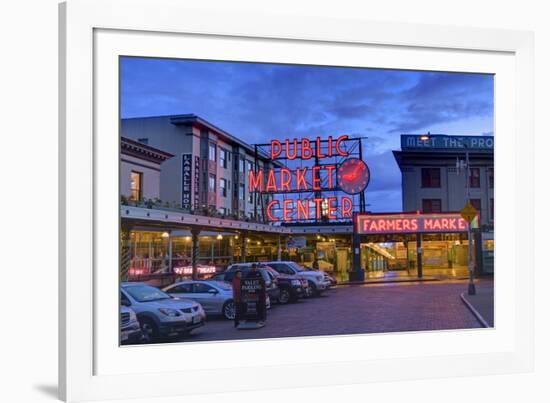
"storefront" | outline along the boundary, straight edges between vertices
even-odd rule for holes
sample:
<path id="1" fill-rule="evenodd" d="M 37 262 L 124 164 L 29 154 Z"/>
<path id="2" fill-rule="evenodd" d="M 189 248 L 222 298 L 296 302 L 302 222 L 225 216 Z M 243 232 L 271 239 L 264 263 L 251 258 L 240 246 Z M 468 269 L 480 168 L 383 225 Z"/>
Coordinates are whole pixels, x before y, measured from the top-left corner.
<path id="1" fill-rule="evenodd" d="M 383 214 L 357 214 L 354 223 L 354 269 L 350 276 L 357 278 L 402 277 L 466 278 L 468 274 L 468 223 L 457 213 L 445 213 L 429 214 L 385 213 Z M 474 262 L 476 248 L 477 218 L 472 222 L 473 256 Z"/>

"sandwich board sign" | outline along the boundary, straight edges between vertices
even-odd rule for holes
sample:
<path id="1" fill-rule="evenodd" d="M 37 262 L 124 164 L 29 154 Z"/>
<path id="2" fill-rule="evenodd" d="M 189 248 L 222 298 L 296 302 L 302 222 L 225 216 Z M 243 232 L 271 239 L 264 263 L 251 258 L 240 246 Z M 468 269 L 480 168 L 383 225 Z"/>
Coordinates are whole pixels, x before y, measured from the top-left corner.
<path id="1" fill-rule="evenodd" d="M 240 297 L 241 302 L 239 323 L 237 326 L 238 329 L 256 329 L 265 326 L 266 308 L 266 287 L 265 282 L 260 272 L 256 270 L 251 270 L 244 273 L 241 280 Z"/>

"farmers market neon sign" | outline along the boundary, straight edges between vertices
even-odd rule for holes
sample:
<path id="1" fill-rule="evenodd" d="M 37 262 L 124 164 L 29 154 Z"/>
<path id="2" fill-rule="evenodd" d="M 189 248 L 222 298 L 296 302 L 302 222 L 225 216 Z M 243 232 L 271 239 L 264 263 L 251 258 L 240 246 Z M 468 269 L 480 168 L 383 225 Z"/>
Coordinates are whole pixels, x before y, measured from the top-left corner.
<path id="1" fill-rule="evenodd" d="M 463 219 L 459 213 L 421 214 L 416 214 L 357 214 L 356 219 L 356 233 L 365 235 L 384 234 L 407 233 L 433 233 L 466 232 L 468 229 L 468 223 Z M 474 220 L 472 227 L 477 227 L 477 220 Z"/>
<path id="2" fill-rule="evenodd" d="M 297 168 L 293 170 L 286 168 L 270 168 L 267 172 L 260 168 L 257 172 L 249 171 L 249 192 L 268 193 L 272 194 L 310 192 L 323 192 L 333 190 L 340 190 L 350 194 L 355 194 L 364 190 L 368 183 L 370 175 L 367 165 L 362 161 L 356 158 L 348 158 L 339 167 L 334 164 L 315 165 L 310 167 Z M 323 216 L 330 220 L 340 218 L 352 218 L 353 203 L 351 198 L 346 195 L 341 197 L 321 197 L 286 199 L 281 201 L 272 199 L 266 206 L 266 215 L 269 221 L 296 221 L 314 219 L 319 220 Z M 348 138 L 347 134 L 334 139 L 331 135 L 326 141 L 318 137 L 313 141 L 306 138 L 281 141 L 273 139 L 270 144 L 270 158 L 273 162 L 278 159 L 297 160 L 309 160 L 315 157 L 317 162 L 322 159 L 336 157 L 349 157 L 349 152 L 344 149 L 343 144 Z M 276 216 L 275 210 L 282 210 L 282 216 Z M 322 146 L 325 141 L 328 145 L 324 151 Z"/>

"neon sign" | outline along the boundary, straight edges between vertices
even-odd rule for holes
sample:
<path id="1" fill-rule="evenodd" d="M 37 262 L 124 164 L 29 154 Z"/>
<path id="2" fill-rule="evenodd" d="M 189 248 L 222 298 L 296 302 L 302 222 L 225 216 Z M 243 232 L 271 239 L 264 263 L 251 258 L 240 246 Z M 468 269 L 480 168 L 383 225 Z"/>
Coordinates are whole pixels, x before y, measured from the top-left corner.
<path id="1" fill-rule="evenodd" d="M 461 217 L 460 213 L 419 214 L 357 214 L 355 223 L 356 227 L 355 229 L 358 234 L 368 235 L 383 234 L 408 233 L 439 233 L 466 232 L 468 229 L 468 223 Z"/>
<path id="2" fill-rule="evenodd" d="M 262 169 L 249 172 L 249 192 L 255 192 L 272 194 L 289 193 L 316 192 L 316 196 L 311 198 L 300 198 L 281 200 L 270 200 L 266 208 L 266 215 L 269 221 L 296 221 L 313 219 L 320 220 L 323 216 L 330 220 L 340 218 L 352 218 L 353 201 L 349 196 L 335 197 L 319 197 L 319 192 L 340 190 L 350 194 L 357 194 L 364 190 L 368 183 L 370 176 L 367 165 L 361 160 L 356 158 L 348 158 L 339 166 L 332 164 L 317 165 L 320 159 L 338 157 L 347 157 L 351 154 L 344 148 L 344 142 L 349 139 L 347 135 L 343 135 L 335 139 L 331 135 L 325 141 L 318 137 L 313 141 L 306 138 L 281 141 L 273 139 L 269 145 L 270 160 L 309 160 L 315 157 L 316 165 L 309 167 L 302 167 L 293 169 L 285 168 L 271 168 L 266 171 Z M 282 210 L 282 216 L 275 215 L 275 210 Z M 326 142 L 326 148 L 321 147 Z"/>

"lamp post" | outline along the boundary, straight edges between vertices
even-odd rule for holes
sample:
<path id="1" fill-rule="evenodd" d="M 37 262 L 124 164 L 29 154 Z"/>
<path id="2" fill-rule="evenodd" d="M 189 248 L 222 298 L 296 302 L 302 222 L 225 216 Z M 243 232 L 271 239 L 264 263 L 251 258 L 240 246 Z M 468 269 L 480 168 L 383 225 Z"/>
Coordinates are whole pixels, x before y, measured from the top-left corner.
<path id="1" fill-rule="evenodd" d="M 469 275 L 468 292 L 469 295 L 476 295 L 476 290 L 474 282 L 474 272 L 472 250 L 472 239 L 471 222 L 468 222 L 468 271 Z M 465 150 L 465 168 L 466 190 L 466 203 L 470 203 L 470 172 L 469 149 L 467 145 L 461 140 L 458 140 L 458 142 Z M 420 135 L 420 141 L 426 142 L 430 140 L 432 135 L 429 131 L 427 134 Z M 457 164 L 457 169 L 461 168 Z"/>

